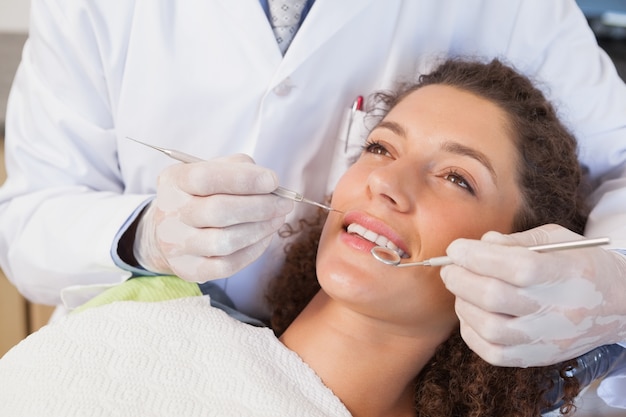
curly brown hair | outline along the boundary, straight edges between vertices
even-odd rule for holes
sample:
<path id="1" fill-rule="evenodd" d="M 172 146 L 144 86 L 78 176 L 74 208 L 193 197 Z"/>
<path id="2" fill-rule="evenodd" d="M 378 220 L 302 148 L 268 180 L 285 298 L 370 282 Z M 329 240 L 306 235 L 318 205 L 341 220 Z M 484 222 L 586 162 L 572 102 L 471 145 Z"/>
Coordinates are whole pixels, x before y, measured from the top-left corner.
<path id="1" fill-rule="evenodd" d="M 374 104 L 369 113 L 379 119 L 410 93 L 426 85 L 443 84 L 476 94 L 495 103 L 509 115 L 509 126 L 523 162 L 517 168 L 524 202 L 514 221 L 514 231 L 521 231 L 549 223 L 559 224 L 581 234 L 589 211 L 584 203 L 583 186 L 583 172 L 578 162 L 576 140 L 559 120 L 555 110 L 542 93 L 529 79 L 497 60 L 486 63 L 475 60 L 449 59 L 411 85 L 404 85 L 395 93 L 378 93 L 373 96 Z M 440 347 L 415 379 L 415 407 L 417 416 L 525 416 L 540 416 L 541 410 L 553 405 L 545 402 L 545 393 L 553 387 L 552 377 L 557 374 L 565 379 L 565 388 L 560 411 L 566 415 L 574 411 L 573 399 L 579 393 L 579 384 L 575 378 L 566 376 L 566 370 L 576 362 L 572 361 L 545 367 L 520 368 L 496 367 L 485 362 L 464 343 L 458 329 Z M 315 272 L 315 261 L 319 239 L 326 215 L 320 211 L 318 218 L 300 221 L 296 228 L 287 227 L 283 232 L 285 236 L 301 232 L 297 240 L 287 246 L 285 264 L 270 286 L 267 299 L 272 309 L 271 326 L 279 336 L 320 289 Z"/>

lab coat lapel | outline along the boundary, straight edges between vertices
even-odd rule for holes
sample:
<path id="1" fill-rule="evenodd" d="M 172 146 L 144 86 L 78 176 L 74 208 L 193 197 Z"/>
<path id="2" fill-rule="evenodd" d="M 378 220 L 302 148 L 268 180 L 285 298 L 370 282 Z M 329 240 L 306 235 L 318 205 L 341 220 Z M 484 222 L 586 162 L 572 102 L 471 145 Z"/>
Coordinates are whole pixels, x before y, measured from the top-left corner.
<path id="1" fill-rule="evenodd" d="M 259 0 L 218 0 L 220 6 L 230 14 L 233 22 L 237 27 L 235 33 L 239 33 L 244 38 L 255 37 L 254 48 L 247 52 L 255 54 L 252 60 L 263 66 L 276 67 L 280 65 L 282 57 L 268 20 L 260 3 Z"/>
<path id="2" fill-rule="evenodd" d="M 232 21 L 239 26 L 238 31 L 243 36 L 253 36 L 257 37 L 253 50 L 247 51 L 255 55 L 251 60 L 266 68 L 274 68 L 274 76 L 268 88 L 272 88 L 280 83 L 316 52 L 318 48 L 328 42 L 332 42 L 333 37 L 363 10 L 376 0 L 316 0 L 284 57 L 280 52 L 266 16 L 258 0 L 218 0 L 220 4 L 232 17 Z"/>
<path id="3" fill-rule="evenodd" d="M 284 57 L 277 75 L 276 81 L 279 82 L 291 73 L 317 51 L 318 48 L 327 42 L 331 42 L 336 33 L 349 24 L 351 20 L 357 17 L 360 12 L 376 0 L 316 0 Z"/>

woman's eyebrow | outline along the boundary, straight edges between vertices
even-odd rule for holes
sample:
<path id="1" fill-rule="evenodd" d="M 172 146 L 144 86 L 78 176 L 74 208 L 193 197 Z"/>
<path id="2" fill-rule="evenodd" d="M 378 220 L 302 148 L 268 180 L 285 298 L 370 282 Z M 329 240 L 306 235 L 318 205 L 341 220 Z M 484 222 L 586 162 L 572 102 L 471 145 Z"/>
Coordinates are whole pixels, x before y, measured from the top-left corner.
<path id="1" fill-rule="evenodd" d="M 486 168 L 490 173 L 493 179 L 494 183 L 496 183 L 497 177 L 495 170 L 488 157 L 483 153 L 473 148 L 467 146 L 458 142 L 452 141 L 446 141 L 441 144 L 441 149 L 447 152 L 455 154 L 472 158 L 476 160 Z"/>
<path id="2" fill-rule="evenodd" d="M 375 129 L 382 128 L 387 129 L 391 131 L 395 134 L 404 138 L 406 138 L 406 132 L 404 128 L 399 124 L 395 122 L 386 120 L 382 120 L 375 128 Z"/>

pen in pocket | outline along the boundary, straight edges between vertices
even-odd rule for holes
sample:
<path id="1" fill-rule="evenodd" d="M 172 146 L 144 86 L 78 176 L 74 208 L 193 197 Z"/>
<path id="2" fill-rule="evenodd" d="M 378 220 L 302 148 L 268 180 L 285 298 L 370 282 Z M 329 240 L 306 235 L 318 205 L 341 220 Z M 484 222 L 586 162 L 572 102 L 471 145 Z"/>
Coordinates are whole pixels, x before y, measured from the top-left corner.
<path id="1" fill-rule="evenodd" d="M 348 122 L 348 126 L 346 132 L 345 142 L 344 153 L 347 153 L 349 140 L 350 136 L 350 133 L 355 116 L 356 112 L 362 110 L 363 106 L 363 96 L 358 96 L 353 103 L 351 110 L 350 117 Z"/>

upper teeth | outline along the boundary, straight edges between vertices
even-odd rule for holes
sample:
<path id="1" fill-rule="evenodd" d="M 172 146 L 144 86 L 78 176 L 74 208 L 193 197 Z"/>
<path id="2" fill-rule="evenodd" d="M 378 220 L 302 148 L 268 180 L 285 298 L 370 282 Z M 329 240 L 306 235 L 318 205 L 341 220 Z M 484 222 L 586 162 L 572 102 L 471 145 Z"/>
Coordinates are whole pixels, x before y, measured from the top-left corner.
<path id="1" fill-rule="evenodd" d="M 401 258 L 405 256 L 405 252 L 384 236 L 378 234 L 366 228 L 359 224 L 353 223 L 347 226 L 348 233 L 357 234 L 365 239 L 370 241 L 379 246 L 386 247 L 392 250 L 397 252 Z"/>

